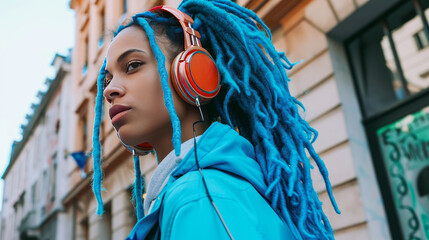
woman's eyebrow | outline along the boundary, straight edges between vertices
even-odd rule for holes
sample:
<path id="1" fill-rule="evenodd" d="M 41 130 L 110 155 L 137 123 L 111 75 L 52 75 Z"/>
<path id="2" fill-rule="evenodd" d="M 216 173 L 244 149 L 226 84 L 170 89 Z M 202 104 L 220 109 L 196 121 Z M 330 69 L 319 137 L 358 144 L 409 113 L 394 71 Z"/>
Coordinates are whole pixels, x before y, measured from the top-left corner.
<path id="1" fill-rule="evenodd" d="M 139 52 L 144 54 L 148 54 L 145 51 L 137 49 L 130 49 L 124 52 L 118 57 L 117 61 L 118 63 L 122 61 L 125 57 L 134 52 Z"/>

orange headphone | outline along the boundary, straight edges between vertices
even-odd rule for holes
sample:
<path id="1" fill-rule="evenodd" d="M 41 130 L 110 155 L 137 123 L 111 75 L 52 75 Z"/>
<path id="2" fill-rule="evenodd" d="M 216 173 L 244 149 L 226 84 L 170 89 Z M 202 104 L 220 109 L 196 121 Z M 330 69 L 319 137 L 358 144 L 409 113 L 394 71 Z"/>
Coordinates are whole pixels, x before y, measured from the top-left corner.
<path id="1" fill-rule="evenodd" d="M 206 104 L 219 93 L 220 87 L 220 78 L 219 73 L 212 57 L 201 45 L 200 39 L 201 37 L 199 32 L 192 28 L 193 20 L 190 16 L 175 8 L 166 6 L 158 6 L 149 10 L 150 12 L 161 11 L 166 11 L 173 15 L 179 22 L 184 32 L 184 45 L 185 50 L 177 55 L 173 61 L 170 76 L 176 92 L 183 100 L 192 105 L 197 106 Z M 153 147 L 148 143 L 143 143 L 133 147 L 139 153 L 143 152 L 144 153 L 152 151 Z"/>

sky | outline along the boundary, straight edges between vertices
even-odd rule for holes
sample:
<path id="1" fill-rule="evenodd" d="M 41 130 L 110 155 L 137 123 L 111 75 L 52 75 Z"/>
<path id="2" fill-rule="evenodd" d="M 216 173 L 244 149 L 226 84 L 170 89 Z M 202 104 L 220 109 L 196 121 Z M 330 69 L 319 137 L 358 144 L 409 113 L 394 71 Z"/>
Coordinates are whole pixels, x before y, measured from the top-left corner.
<path id="1" fill-rule="evenodd" d="M 2 175 L 9 161 L 12 142 L 22 140 L 20 124 L 26 124 L 25 115 L 32 113 L 30 106 L 34 103 L 40 103 L 36 95 L 39 90 L 46 92 L 45 79 L 54 77 L 54 70 L 51 64 L 56 53 L 67 55 L 69 49 L 73 47 L 75 32 L 74 24 L 75 18 L 74 10 L 70 9 L 68 0 L 0 0 L 0 128 L 0 174 Z M 3 197 L 3 181 L 0 181 L 0 199 Z M 0 200 L 0 210 L 2 201 Z"/>

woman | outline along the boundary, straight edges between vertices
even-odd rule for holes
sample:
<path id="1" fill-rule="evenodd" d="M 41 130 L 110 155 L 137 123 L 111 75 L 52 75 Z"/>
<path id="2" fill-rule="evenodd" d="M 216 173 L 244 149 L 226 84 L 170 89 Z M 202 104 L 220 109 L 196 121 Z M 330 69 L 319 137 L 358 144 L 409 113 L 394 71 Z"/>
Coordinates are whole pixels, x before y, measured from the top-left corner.
<path id="1" fill-rule="evenodd" d="M 339 213 L 332 192 L 325 166 L 311 145 L 318 133 L 301 118 L 298 108 L 303 106 L 289 93 L 285 69 L 289 69 L 293 66 L 282 53 L 276 52 L 271 42 L 271 32 L 255 13 L 227 0 L 184 0 L 178 8 L 158 7 L 147 12 L 135 15 L 128 25 L 120 27 L 110 45 L 98 79 L 98 90 L 94 131 L 94 190 L 98 203 L 97 213 L 102 215 L 99 127 L 102 112 L 103 96 L 111 105 L 109 112 L 114 127 L 122 143 L 133 152 L 136 171 L 136 182 L 134 191 L 138 221 L 128 239 L 333 239 L 333 233 L 312 185 L 310 173 L 310 161 L 306 155 L 305 148 L 315 161 L 325 180 L 328 193 L 335 210 Z M 149 185 L 144 207 L 141 198 L 141 176 L 138 157 L 151 151 L 156 151 L 159 164 Z M 147 215 L 143 218 L 143 208 Z"/>

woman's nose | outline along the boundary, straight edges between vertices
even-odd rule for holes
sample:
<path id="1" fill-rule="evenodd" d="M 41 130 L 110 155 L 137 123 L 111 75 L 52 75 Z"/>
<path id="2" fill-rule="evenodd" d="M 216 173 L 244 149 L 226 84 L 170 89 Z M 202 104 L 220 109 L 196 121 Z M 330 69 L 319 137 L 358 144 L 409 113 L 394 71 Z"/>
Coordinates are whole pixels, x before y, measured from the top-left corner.
<path id="1" fill-rule="evenodd" d="M 106 98 L 109 103 L 110 103 L 116 98 L 123 96 L 125 92 L 124 88 L 117 82 L 119 81 L 115 81 L 112 79 L 108 85 L 106 87 L 103 92 L 104 97 Z"/>

